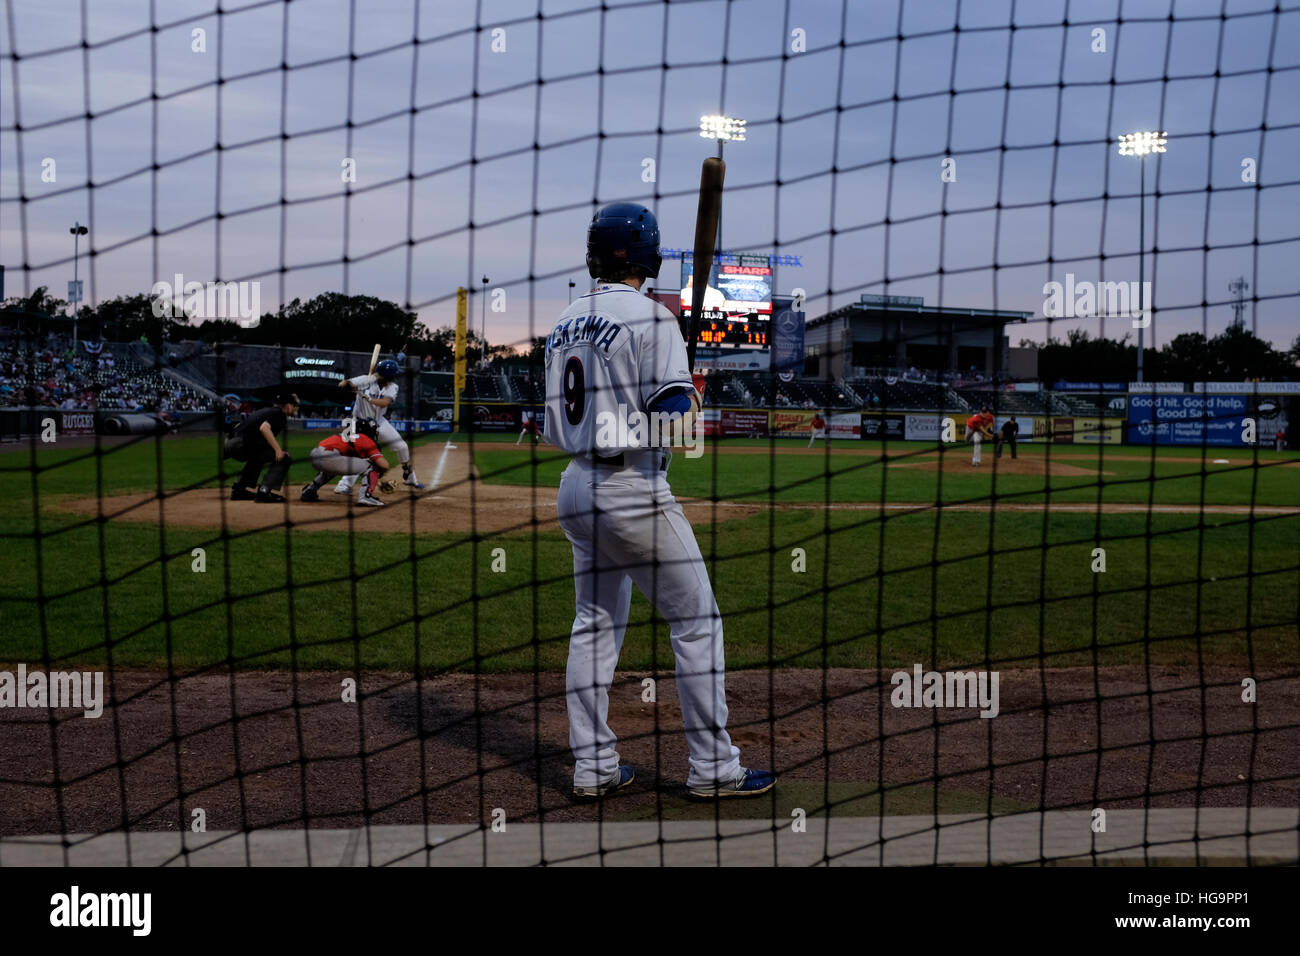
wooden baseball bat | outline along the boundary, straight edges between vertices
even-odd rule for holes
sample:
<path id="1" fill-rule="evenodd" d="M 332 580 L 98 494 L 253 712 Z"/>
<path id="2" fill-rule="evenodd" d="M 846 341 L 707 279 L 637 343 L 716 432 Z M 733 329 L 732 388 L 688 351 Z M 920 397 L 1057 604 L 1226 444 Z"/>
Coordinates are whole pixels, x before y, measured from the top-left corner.
<path id="1" fill-rule="evenodd" d="M 380 350 L 380 344 L 376 343 L 373 349 L 368 374 L 373 374 L 376 366 L 379 360 Z"/>
<path id="2" fill-rule="evenodd" d="M 722 202 L 722 192 L 725 175 L 725 162 L 717 157 L 708 157 L 703 161 L 701 175 L 694 244 L 691 289 L 691 333 L 687 343 L 688 364 L 694 372 L 694 362 L 706 287 L 713 262 Z"/>

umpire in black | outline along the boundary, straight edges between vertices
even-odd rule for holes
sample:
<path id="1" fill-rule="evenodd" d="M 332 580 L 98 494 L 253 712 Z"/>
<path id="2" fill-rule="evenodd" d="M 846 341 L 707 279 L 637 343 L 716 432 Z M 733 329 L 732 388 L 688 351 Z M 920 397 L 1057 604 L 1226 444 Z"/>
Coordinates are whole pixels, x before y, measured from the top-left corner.
<path id="1" fill-rule="evenodd" d="M 1009 444 L 1012 460 L 1017 457 L 1016 441 L 1019 429 L 1015 416 L 1011 415 L 1001 428 L 997 440 L 995 450 L 995 459 L 1000 458 L 1005 444 Z"/>
<path id="2" fill-rule="evenodd" d="M 282 502 L 286 499 L 277 490 L 284 484 L 292 459 L 279 443 L 276 436 L 286 432 L 288 416 L 297 414 L 300 404 L 297 394 L 281 393 L 275 397 L 275 404 L 248 415 L 225 441 L 224 449 L 225 457 L 243 462 L 244 466 L 231 492 L 231 501 L 250 500 L 267 503 Z M 269 464 L 265 477 L 259 482 L 262 469 Z"/>

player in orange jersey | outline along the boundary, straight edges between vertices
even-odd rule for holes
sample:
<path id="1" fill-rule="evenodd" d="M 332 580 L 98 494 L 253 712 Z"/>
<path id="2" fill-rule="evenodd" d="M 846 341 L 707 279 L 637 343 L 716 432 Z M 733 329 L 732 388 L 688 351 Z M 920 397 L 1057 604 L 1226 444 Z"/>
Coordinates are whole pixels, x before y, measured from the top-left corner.
<path id="1" fill-rule="evenodd" d="M 981 444 L 983 439 L 991 437 L 994 417 L 988 407 L 984 406 L 979 413 L 973 415 L 966 421 L 966 440 L 973 443 L 972 466 L 977 466 L 981 464 Z"/>

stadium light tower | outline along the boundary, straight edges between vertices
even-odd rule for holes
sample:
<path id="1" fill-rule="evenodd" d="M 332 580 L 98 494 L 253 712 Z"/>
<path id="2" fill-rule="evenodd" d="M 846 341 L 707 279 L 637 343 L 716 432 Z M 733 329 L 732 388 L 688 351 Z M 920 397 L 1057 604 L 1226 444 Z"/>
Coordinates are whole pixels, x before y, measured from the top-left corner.
<path id="1" fill-rule="evenodd" d="M 482 335 L 480 368 L 485 368 L 487 363 L 487 355 L 488 353 L 486 335 L 486 306 L 489 277 L 483 275 L 481 280 L 483 285 L 481 320 L 481 337 Z"/>
<path id="2" fill-rule="evenodd" d="M 729 141 L 742 142 L 746 140 L 746 120 L 715 114 L 700 116 L 700 137 L 717 140 L 717 157 L 723 159 L 724 144 Z M 719 212 L 717 244 L 719 257 L 722 252 L 722 216 Z"/>
<path id="3" fill-rule="evenodd" d="M 77 222 L 68 231 L 74 235 L 74 278 L 69 297 L 71 301 L 73 324 L 73 344 L 74 353 L 77 345 L 77 331 L 78 309 L 82 299 L 78 268 L 79 264 L 79 237 L 88 234 L 88 228 Z"/>
<path id="4" fill-rule="evenodd" d="M 1138 315 L 1144 315 L 1146 305 L 1142 300 L 1144 289 L 1145 177 L 1145 161 L 1148 154 L 1166 152 L 1167 137 L 1165 132 L 1140 131 L 1118 136 L 1119 152 L 1120 156 L 1138 156 L 1140 161 L 1140 205 L 1139 228 L 1139 283 L 1138 288 L 1139 302 Z M 1144 327 L 1138 326 L 1137 382 L 1143 382 Z"/>

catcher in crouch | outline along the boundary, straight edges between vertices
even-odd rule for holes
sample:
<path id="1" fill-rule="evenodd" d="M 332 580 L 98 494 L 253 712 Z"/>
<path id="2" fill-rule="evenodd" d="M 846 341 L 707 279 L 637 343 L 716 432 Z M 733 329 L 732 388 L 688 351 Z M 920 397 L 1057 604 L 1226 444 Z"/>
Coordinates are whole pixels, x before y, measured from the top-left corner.
<path id="1" fill-rule="evenodd" d="M 362 477 L 362 489 L 357 501 L 358 505 L 374 507 L 386 504 L 374 494 L 389 466 L 377 444 L 377 430 L 373 419 L 358 419 L 353 430 L 345 430 L 341 435 L 332 435 L 320 442 L 310 453 L 310 463 L 318 471 L 313 481 L 302 489 L 300 499 L 305 502 L 319 501 L 318 491 L 331 477 L 349 475 Z"/>

